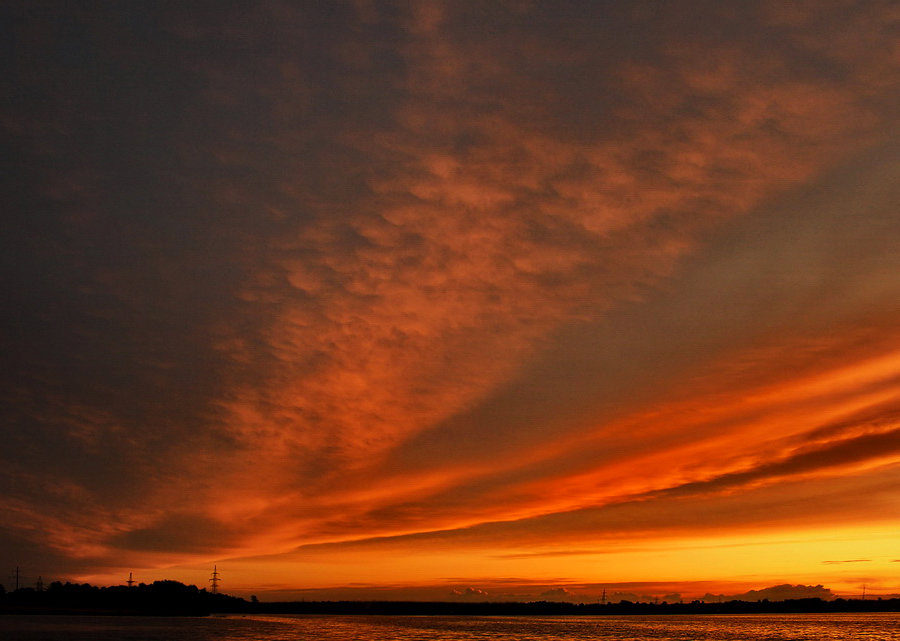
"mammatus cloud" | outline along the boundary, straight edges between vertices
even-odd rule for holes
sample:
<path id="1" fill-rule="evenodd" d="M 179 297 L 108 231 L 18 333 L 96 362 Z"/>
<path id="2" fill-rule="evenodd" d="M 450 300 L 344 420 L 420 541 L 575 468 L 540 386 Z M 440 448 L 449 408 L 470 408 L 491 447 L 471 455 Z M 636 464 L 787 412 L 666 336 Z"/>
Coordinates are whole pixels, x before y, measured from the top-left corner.
<path id="1" fill-rule="evenodd" d="M 14 98 L 0 114 L 17 159 L 2 183 L 15 214 L 3 256 L 3 458 L 3 549 L 53 561 L 74 576 L 108 576 L 129 567 L 189 567 L 217 559 L 287 554 L 298 563 L 325 550 L 477 550 L 521 567 L 638 538 L 649 549 L 659 539 L 887 520 L 898 463 L 898 206 L 896 14 L 879 3 L 739 7 L 622 5 L 514 6 L 446 2 L 417 7 L 335 3 L 328 8 L 263 3 L 214 11 L 161 8 L 62 9 L 53 15 L 12 2 L 4 11 L 17 51 L 9 76 Z"/>

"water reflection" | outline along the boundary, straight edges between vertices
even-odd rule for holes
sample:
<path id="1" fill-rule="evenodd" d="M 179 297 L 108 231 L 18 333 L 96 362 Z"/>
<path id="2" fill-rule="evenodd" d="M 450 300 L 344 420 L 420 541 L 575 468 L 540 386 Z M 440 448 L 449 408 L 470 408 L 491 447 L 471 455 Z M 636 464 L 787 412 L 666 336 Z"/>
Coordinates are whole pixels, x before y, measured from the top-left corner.
<path id="1" fill-rule="evenodd" d="M 199 618 L 0 616 L 0 638 L 11 641 L 196 641 L 470 641 L 485 639 L 500 641 L 822 641 L 900 641 L 900 614 L 765 615 L 692 616 L 686 615 L 611 617 L 460 617 L 404 616 L 240 616 Z"/>
<path id="2" fill-rule="evenodd" d="M 418 641 L 423 640 L 454 641 L 484 639 L 519 641 L 598 641 L 606 640 L 659 641 L 691 641 L 705 639 L 712 641 L 843 641 L 853 639 L 877 641 L 900 641 L 900 614 L 858 614 L 803 615 L 672 616 L 642 617 L 473 617 L 278 617 L 280 621 L 289 620 L 293 629 L 274 639 L 319 639 L 323 641 L 372 640 Z"/>

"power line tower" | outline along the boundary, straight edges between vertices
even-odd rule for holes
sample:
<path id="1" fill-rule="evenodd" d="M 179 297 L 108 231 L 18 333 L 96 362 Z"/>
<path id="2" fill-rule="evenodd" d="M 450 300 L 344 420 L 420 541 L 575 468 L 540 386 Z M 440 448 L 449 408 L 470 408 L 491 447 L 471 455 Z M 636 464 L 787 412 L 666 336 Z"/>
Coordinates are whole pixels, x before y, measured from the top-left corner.
<path id="1" fill-rule="evenodd" d="M 863 585 L 862 596 L 862 600 L 865 600 L 866 598 L 866 591 L 867 585 L 865 584 Z"/>
<path id="2" fill-rule="evenodd" d="M 603 588 L 601 599 L 601 604 L 605 606 L 607 603 L 607 597 L 606 590 L 607 589 Z"/>
<path id="3" fill-rule="evenodd" d="M 38 592 L 42 592 L 44 588 L 44 583 L 42 579 L 42 576 L 39 575 L 38 579 L 35 585 L 36 589 Z"/>
<path id="4" fill-rule="evenodd" d="M 14 573 L 9 578 L 14 580 L 15 590 L 18 591 L 20 587 L 20 569 L 18 565 L 16 565 Z"/>
<path id="5" fill-rule="evenodd" d="M 212 594 L 216 594 L 218 589 L 218 584 L 221 579 L 217 570 L 217 566 L 214 564 L 214 570 L 209 580 L 212 584 L 211 589 Z"/>
<path id="6" fill-rule="evenodd" d="M 129 588 L 133 587 L 133 586 L 135 582 L 133 579 L 133 573 L 129 571 L 129 576 L 127 581 L 126 582 L 126 583 Z"/>

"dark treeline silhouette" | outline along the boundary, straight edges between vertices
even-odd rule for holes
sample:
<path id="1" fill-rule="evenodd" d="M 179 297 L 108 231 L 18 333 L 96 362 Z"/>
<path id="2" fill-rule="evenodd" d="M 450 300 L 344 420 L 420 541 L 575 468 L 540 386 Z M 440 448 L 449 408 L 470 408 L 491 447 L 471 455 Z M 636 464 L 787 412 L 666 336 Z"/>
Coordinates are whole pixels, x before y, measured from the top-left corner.
<path id="1" fill-rule="evenodd" d="M 216 612 L 243 612 L 250 604 L 243 599 L 223 594 L 217 594 L 169 579 L 146 584 L 142 583 L 130 587 L 126 586 L 99 587 L 86 584 L 52 582 L 43 589 L 25 588 L 7 592 L 0 585 L 0 613 L 123 614 L 138 614 L 200 616 Z"/>
<path id="2" fill-rule="evenodd" d="M 440 602 L 388 601 L 330 601 L 266 602 L 256 604 L 252 611 L 271 614 L 358 614 L 381 615 L 454 615 L 485 616 L 490 615 L 513 616 L 541 615 L 548 616 L 572 615 L 685 614 L 816 613 L 839 612 L 873 612 L 900 611 L 900 599 L 857 600 L 808 598 L 779 601 L 746 601 L 670 603 L 636 602 L 625 601 L 605 604 L 594 603 L 582 604 L 549 601 L 529 602 Z"/>
<path id="3" fill-rule="evenodd" d="M 817 598 L 793 599 L 781 601 L 743 601 L 667 603 L 621 601 L 617 603 L 575 603 L 548 601 L 528 602 L 429 602 L 407 601 L 328 601 L 260 602 L 209 591 L 175 581 L 165 580 L 133 586 L 98 587 L 87 584 L 53 582 L 44 589 L 26 588 L 8 592 L 0 584 L 0 614 L 21 614 L 25 613 L 204 616 L 214 613 L 385 615 L 417 615 L 510 616 L 715 614 L 867 612 L 900 612 L 900 599 L 843 599 L 825 600 Z"/>

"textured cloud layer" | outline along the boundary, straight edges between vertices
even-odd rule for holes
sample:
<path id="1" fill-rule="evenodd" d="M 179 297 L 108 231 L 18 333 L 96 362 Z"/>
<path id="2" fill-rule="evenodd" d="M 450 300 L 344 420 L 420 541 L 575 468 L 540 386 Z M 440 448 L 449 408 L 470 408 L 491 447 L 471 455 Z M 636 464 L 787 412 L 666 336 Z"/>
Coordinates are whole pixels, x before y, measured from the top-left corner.
<path id="1" fill-rule="evenodd" d="M 437 545 L 521 559 L 617 541 L 827 528 L 893 520 L 900 411 L 898 104 L 898 14 L 889 3 L 744 6 L 568 3 L 287 4 L 263 2 L 251 7 L 48 8 L 16 2 L 3 9 L 12 51 L 1 123 L 13 151 L 2 185 L 14 216 L 3 249 L 3 534 L 11 558 L 49 558 L 64 572 L 85 575 L 271 554 L 315 555 L 309 545 L 404 553 Z"/>

